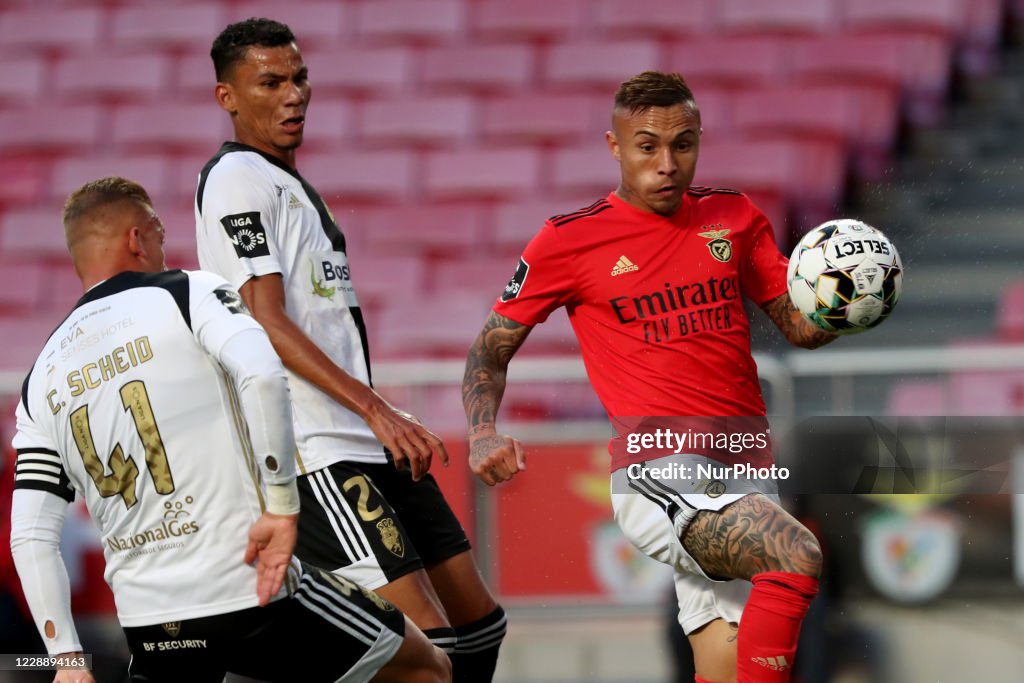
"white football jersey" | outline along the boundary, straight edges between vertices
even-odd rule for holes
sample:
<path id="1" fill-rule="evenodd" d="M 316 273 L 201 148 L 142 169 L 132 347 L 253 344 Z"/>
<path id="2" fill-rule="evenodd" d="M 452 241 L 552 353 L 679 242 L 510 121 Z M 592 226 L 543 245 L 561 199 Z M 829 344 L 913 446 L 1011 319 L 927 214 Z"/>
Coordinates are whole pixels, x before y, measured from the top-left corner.
<path id="1" fill-rule="evenodd" d="M 218 273 L 239 289 L 251 277 L 277 273 L 283 277 L 288 315 L 335 364 L 363 383 L 370 384 L 371 376 L 366 331 L 347 260 L 344 237 L 320 195 L 296 172 L 282 162 L 242 143 L 226 142 L 200 173 L 195 206 L 199 263 L 202 268 Z M 300 473 L 314 472 L 338 461 L 386 462 L 385 450 L 365 422 L 305 379 L 288 370 Z"/>
<path id="2" fill-rule="evenodd" d="M 23 386 L 13 444 L 18 454 L 14 487 L 47 491 L 70 501 L 79 491 L 100 531 L 106 560 L 105 578 L 112 587 L 121 624 L 130 628 L 229 612 L 257 605 L 256 569 L 243 563 L 249 528 L 262 512 L 261 476 L 253 457 L 233 382 L 216 360 L 223 345 L 236 333 L 259 326 L 244 310 L 237 292 L 218 276 L 201 272 L 169 271 L 161 273 L 122 273 L 90 289 L 49 338 Z"/>

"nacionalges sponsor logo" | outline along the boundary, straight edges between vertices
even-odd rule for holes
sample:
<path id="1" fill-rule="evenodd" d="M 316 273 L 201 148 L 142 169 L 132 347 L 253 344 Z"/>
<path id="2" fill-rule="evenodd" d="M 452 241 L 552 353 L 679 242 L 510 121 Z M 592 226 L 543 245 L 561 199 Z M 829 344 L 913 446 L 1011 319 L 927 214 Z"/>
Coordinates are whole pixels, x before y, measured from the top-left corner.
<path id="1" fill-rule="evenodd" d="M 159 524 L 127 536 L 112 535 L 106 538 L 106 544 L 112 553 L 135 551 L 131 554 L 154 552 L 181 546 L 181 539 L 199 532 L 201 528 L 199 522 L 189 519 L 191 515 L 185 506 L 180 502 L 168 502 L 165 506 L 164 520 Z M 193 502 L 192 496 L 185 497 L 185 503 L 189 505 Z"/>

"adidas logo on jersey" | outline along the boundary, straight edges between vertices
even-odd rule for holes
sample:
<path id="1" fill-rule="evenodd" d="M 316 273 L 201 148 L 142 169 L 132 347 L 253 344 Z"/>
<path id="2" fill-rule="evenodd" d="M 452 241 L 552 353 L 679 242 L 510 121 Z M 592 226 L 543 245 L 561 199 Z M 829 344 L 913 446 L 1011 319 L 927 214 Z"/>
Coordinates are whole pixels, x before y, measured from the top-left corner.
<path id="1" fill-rule="evenodd" d="M 618 276 L 630 272 L 637 271 L 639 267 L 631 262 L 625 255 L 621 255 L 611 271 L 611 276 Z"/>
<path id="2" fill-rule="evenodd" d="M 752 657 L 752 661 L 772 671 L 785 671 L 790 667 L 784 655 L 780 655 L 775 657 Z"/>
<path id="3" fill-rule="evenodd" d="M 290 192 L 289 195 L 290 195 L 289 200 L 288 209 L 302 208 L 306 206 L 295 194 Z"/>

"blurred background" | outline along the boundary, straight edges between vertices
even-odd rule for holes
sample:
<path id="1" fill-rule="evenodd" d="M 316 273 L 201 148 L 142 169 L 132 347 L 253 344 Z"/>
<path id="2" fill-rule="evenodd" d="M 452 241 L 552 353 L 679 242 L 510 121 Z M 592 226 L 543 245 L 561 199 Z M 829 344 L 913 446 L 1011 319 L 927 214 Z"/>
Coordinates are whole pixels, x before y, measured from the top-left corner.
<path id="1" fill-rule="evenodd" d="M 200 168 L 230 134 L 227 118 L 214 103 L 210 42 L 228 22 L 265 15 L 291 25 L 307 60 L 314 92 L 298 169 L 325 196 L 347 237 L 355 285 L 367 317 L 376 383 L 384 394 L 446 436 L 454 465 L 436 474 L 475 542 L 485 572 L 512 616 L 497 678 L 504 683 L 686 681 L 686 646 L 675 642 L 670 575 L 632 550 L 609 518 L 607 424 L 584 376 L 564 311 L 535 329 L 511 367 L 501 426 L 528 444 L 531 470 L 498 490 L 481 490 L 468 475 L 459 387 L 465 352 L 515 266 L 521 249 L 547 216 L 587 206 L 616 187 L 618 170 L 602 142 L 618 83 L 644 69 L 678 70 L 696 92 L 704 129 L 696 183 L 745 190 L 771 218 L 784 254 L 806 230 L 833 216 L 859 217 L 886 232 L 900 250 L 906 270 L 902 302 L 884 326 L 813 353 L 790 351 L 760 312 L 752 312 L 755 347 L 771 415 L 784 422 L 817 415 L 939 418 L 934 434 L 944 434 L 944 416 L 979 416 L 970 429 L 936 442 L 947 459 L 986 454 L 1002 462 L 1001 494 L 966 493 L 953 485 L 924 495 L 799 495 L 787 503 L 820 536 L 829 558 L 824 588 L 805 626 L 797 672 L 802 683 L 1019 681 L 1024 667 L 1024 508 L 1010 481 L 1024 476 L 1021 417 L 1024 412 L 1024 0 L 343 0 L 319 1 L 0 0 L 0 392 L 7 406 L 0 426 L 5 452 L 0 471 L 0 652 L 35 653 L 42 646 L 28 620 L 8 547 L 12 416 L 20 384 L 45 338 L 81 293 L 64 247 L 59 215 L 64 197 L 83 182 L 113 173 L 147 186 L 166 227 L 170 267 L 195 267 L 192 195 Z M 75 590 L 75 611 L 100 681 L 122 681 L 125 651 L 103 576 L 99 536 L 81 509 L 68 517 L 63 550 Z M 37 680 L 28 674 L 0 673 L 0 681 Z"/>

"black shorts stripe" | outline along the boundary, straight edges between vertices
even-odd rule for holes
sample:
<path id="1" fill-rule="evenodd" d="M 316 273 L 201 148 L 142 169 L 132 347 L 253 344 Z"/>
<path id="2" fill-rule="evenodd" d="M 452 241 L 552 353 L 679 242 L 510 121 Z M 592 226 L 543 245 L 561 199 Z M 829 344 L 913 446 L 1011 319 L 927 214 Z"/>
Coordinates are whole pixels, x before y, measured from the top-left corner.
<path id="1" fill-rule="evenodd" d="M 302 578 L 299 589 L 296 593 L 296 597 L 314 602 L 343 622 L 347 625 L 346 630 L 351 629 L 352 635 L 361 634 L 367 644 L 374 642 L 377 638 L 381 630 L 381 624 L 372 618 L 352 603 L 347 603 L 335 592 L 315 582 L 312 576 L 307 574 Z"/>
<path id="2" fill-rule="evenodd" d="M 308 476 L 311 486 L 324 514 L 330 523 L 346 553 L 353 562 L 371 555 L 371 551 L 362 535 L 358 524 L 351 516 L 350 508 L 337 489 L 336 484 L 325 470 L 320 470 Z"/>

